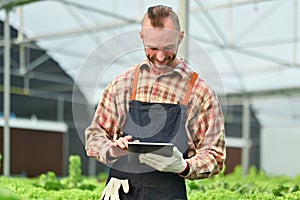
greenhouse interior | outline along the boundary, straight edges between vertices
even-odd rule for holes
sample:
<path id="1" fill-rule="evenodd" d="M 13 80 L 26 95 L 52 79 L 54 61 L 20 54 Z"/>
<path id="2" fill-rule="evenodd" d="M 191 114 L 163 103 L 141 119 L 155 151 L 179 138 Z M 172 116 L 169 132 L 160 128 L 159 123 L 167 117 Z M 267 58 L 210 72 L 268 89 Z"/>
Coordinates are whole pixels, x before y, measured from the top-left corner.
<path id="1" fill-rule="evenodd" d="M 99 0 L 80 1 L 72 0 L 1 0 L 0 5 L 0 31 L 1 37 L 0 76 L 0 198 L 10 194 L 12 199 L 63 199 L 99 199 L 104 188 L 110 166 L 102 163 L 87 155 L 85 147 L 85 130 L 92 122 L 95 111 L 105 89 L 111 81 L 126 70 L 145 59 L 144 46 L 139 34 L 144 15 L 149 7 L 156 5 L 165 5 L 171 7 L 179 16 L 181 29 L 184 30 L 185 37 L 178 50 L 178 56 L 183 57 L 188 63 L 215 91 L 220 101 L 225 121 L 225 130 L 226 158 L 222 172 L 210 178 L 195 180 L 185 180 L 188 199 L 300 199 L 300 164 L 299 160 L 300 144 L 300 0 L 177 0 L 173 1 L 163 0 L 113 0 L 109 1 Z"/>

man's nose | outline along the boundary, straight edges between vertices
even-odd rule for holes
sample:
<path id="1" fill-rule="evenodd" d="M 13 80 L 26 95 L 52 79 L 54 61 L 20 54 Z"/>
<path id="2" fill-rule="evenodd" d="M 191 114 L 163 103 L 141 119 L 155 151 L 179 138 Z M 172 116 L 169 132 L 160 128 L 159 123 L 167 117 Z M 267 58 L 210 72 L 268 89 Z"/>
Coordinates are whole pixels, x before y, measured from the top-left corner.
<path id="1" fill-rule="evenodd" d="M 161 62 L 164 61 L 165 57 L 165 54 L 163 50 L 158 50 L 156 56 L 157 56 L 157 60 Z"/>

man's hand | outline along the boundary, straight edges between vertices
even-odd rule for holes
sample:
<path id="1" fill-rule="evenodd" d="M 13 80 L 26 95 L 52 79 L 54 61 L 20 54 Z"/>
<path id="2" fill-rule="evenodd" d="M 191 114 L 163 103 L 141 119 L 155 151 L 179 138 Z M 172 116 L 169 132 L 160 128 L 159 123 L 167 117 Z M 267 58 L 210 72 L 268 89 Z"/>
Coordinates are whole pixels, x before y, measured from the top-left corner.
<path id="1" fill-rule="evenodd" d="M 119 195 L 119 190 L 121 187 L 122 186 L 124 192 L 127 193 L 128 193 L 129 189 L 129 184 L 127 179 L 123 180 L 122 180 L 112 177 L 109 182 L 106 186 L 102 193 L 100 200 L 120 200 Z"/>
<path id="2" fill-rule="evenodd" d="M 126 135 L 128 136 L 122 137 L 121 137 L 113 143 L 113 145 L 109 150 L 109 156 L 113 158 L 119 158 L 117 157 L 123 156 L 127 154 L 128 145 L 128 141 L 129 143 L 132 139 L 132 136 Z"/>
<path id="3" fill-rule="evenodd" d="M 171 157 L 167 157 L 163 156 L 153 153 L 148 153 L 140 154 L 139 157 L 140 162 L 150 166 L 154 168 L 159 171 L 168 172 L 179 173 L 183 171 L 184 171 L 187 166 L 187 162 L 183 159 L 183 155 L 182 154 L 177 148 L 178 147 L 174 147 L 173 150 L 173 154 Z"/>

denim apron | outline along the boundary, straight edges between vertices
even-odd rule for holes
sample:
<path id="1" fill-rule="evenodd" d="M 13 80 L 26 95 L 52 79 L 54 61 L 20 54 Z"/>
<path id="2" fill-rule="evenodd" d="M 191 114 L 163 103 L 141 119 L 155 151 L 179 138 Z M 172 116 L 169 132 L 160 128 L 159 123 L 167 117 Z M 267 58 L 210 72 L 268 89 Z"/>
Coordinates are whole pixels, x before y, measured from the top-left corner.
<path id="1" fill-rule="evenodd" d="M 132 88 L 131 100 L 129 104 L 129 111 L 124 128 L 124 135 L 131 135 L 134 140 L 139 140 L 142 142 L 172 142 L 183 154 L 184 158 L 187 158 L 188 140 L 186 129 L 185 130 L 187 104 L 195 81 L 197 77 L 197 73 L 194 73 L 191 77 L 186 94 L 182 104 L 150 103 L 135 100 L 136 91 L 139 73 L 139 67 L 137 67 L 135 73 Z M 165 172 L 160 172 L 149 166 L 142 164 L 128 164 L 128 156 L 122 156 L 111 167 L 107 184 L 111 177 L 122 179 L 128 179 L 129 183 L 129 191 L 126 195 L 121 188 L 119 194 L 121 200 L 173 200 L 178 199 L 183 200 L 187 200 L 185 182 L 184 178 L 175 173 Z"/>

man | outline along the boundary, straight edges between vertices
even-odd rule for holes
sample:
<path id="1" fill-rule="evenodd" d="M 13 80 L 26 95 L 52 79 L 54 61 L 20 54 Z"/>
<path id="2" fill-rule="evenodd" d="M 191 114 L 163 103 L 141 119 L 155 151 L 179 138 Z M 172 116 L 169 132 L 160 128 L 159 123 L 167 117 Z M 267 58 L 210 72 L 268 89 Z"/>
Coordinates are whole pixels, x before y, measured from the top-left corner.
<path id="1" fill-rule="evenodd" d="M 185 185 L 185 179 L 195 179 L 206 178 L 219 173 L 222 169 L 226 155 L 225 146 L 224 120 L 219 102 L 215 93 L 206 82 L 188 67 L 184 60 L 177 57 L 178 47 L 184 36 L 184 32 L 180 30 L 178 17 L 172 9 L 166 6 L 158 5 L 149 8 L 143 19 L 140 37 L 143 42 L 147 59 L 141 63 L 132 67 L 113 80 L 105 90 L 102 98 L 96 110 L 92 124 L 85 130 L 87 155 L 93 157 L 100 162 L 107 164 L 111 166 L 109 177 L 101 198 L 108 199 L 162 199 L 187 199 Z M 142 142 L 169 142 L 174 144 L 173 155 L 168 157 L 151 153 L 144 153 L 139 155 L 140 164 L 132 165 L 128 163 L 127 153 L 128 143 L 133 141 Z"/>

